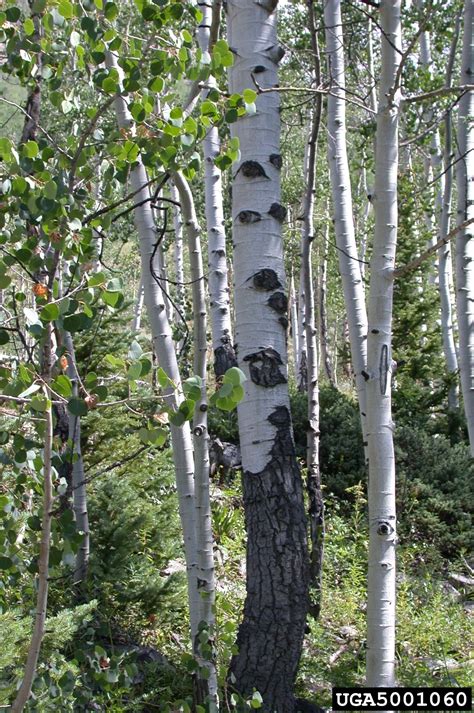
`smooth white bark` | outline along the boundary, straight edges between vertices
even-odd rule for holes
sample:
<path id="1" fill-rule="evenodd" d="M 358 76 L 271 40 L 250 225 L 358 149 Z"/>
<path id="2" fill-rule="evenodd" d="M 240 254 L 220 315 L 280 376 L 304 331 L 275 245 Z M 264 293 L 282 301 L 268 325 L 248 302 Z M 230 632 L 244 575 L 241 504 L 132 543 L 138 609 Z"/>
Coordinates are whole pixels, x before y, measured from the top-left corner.
<path id="1" fill-rule="evenodd" d="M 235 363 L 230 308 L 230 294 L 229 290 L 222 190 L 222 173 L 213 160 L 220 154 L 220 145 L 219 130 L 215 125 L 207 130 L 203 143 L 205 182 L 205 208 L 208 242 L 208 283 L 213 350 L 215 357 L 214 366 L 218 377 Z M 212 20 L 212 1 L 197 2 L 203 16 L 198 29 L 198 43 L 203 52 L 209 52 L 210 31 Z M 212 75 L 207 81 L 207 86 L 201 93 L 201 99 L 205 100 L 209 91 L 217 84 Z"/>
<path id="2" fill-rule="evenodd" d="M 367 647 L 367 686 L 393 686 L 395 682 L 395 605 L 396 601 L 395 556 L 396 531 L 395 488 L 395 468 L 391 403 L 393 275 L 396 248 L 398 212 L 397 195 L 399 90 L 393 91 L 401 54 L 401 0 L 382 0 L 380 4 L 381 48 L 381 67 L 376 137 L 376 162 L 374 200 L 375 232 L 370 274 L 369 321 L 367 359 L 367 395 L 369 474 L 369 552 L 367 620 L 368 624 Z"/>
<path id="3" fill-rule="evenodd" d="M 141 321 L 144 303 L 144 291 L 143 282 L 141 278 L 140 279 L 137 292 L 133 318 L 131 328 L 132 332 L 136 333 L 140 331 L 141 325 Z"/>
<path id="4" fill-rule="evenodd" d="M 213 546 L 212 518 L 210 500 L 210 490 L 209 435 L 207 421 L 207 398 L 206 394 L 207 374 L 207 318 L 205 280 L 200 239 L 200 230 L 197 219 L 193 197 L 188 183 L 181 173 L 175 173 L 172 178 L 179 193 L 182 213 L 186 230 L 190 260 L 193 300 L 194 348 L 194 373 L 202 380 L 201 397 L 197 403 L 193 423 L 193 439 L 194 445 L 196 529 L 198 573 L 198 584 L 200 595 L 199 622 L 204 624 L 212 642 L 215 620 L 214 612 L 215 596 L 215 578 Z M 203 663 L 209 671 L 209 677 L 207 682 L 210 699 L 216 704 L 217 700 L 217 677 L 215 665 L 212 659 L 206 659 Z M 194 644 L 196 652 L 200 652 L 199 638 Z"/>
<path id="5" fill-rule="evenodd" d="M 445 129 L 445 147 L 443 152 L 438 126 L 434 129 L 431 140 L 430 154 L 427 160 L 426 175 L 428 184 L 436 177 L 437 181 L 434 200 L 434 214 L 427 212 L 427 226 L 432 234 L 430 246 L 449 233 L 452 187 L 452 127 L 451 112 L 448 112 L 444 123 Z M 438 280 L 441 308 L 441 324 L 444 354 L 448 373 L 454 376 L 457 372 L 458 367 L 453 325 L 452 286 L 453 281 L 452 272 L 451 243 L 448 243 L 438 250 Z M 425 30 L 420 35 L 420 61 L 431 78 L 433 76 L 430 32 Z M 446 87 L 450 86 L 457 36 L 459 32 L 459 16 L 446 73 Z M 458 406 L 457 385 L 453 384 L 448 393 L 448 407 L 455 410 Z M 427 116 L 427 121 L 432 121 L 432 111 Z M 419 0 L 419 8 L 423 7 L 423 0 Z"/>
<path id="6" fill-rule="evenodd" d="M 167 316 L 164 296 L 156 276 L 159 275 L 159 264 L 155 264 L 157 234 L 152 209 L 149 200 L 148 177 L 144 166 L 139 156 L 130 173 L 130 183 L 133 191 L 137 191 L 134 197 L 137 207 L 134 212 L 134 218 L 139 240 L 142 276 L 144 288 L 144 297 L 151 329 L 154 347 L 159 364 L 174 383 L 175 387 L 164 390 L 168 403 L 177 408 L 182 399 L 180 392 L 181 379 L 170 326 Z M 172 447 L 176 478 L 180 515 L 183 531 L 188 583 L 188 592 L 192 641 L 198 631 L 200 601 L 197 578 L 196 526 L 194 500 L 194 471 L 193 448 L 189 423 L 185 422 L 181 427 L 171 426 Z M 118 127 L 127 130 L 133 130 L 133 122 L 125 99 L 121 94 L 116 96 L 115 105 Z M 106 55 L 106 66 L 120 72 L 116 57 L 110 50 Z"/>
<path id="7" fill-rule="evenodd" d="M 328 97 L 328 151 L 333 201 L 335 231 L 348 325 L 352 364 L 356 384 L 362 428 L 364 446 L 367 459 L 367 414 L 365 373 L 367 362 L 367 316 L 363 283 L 355 235 L 351 187 L 346 140 L 345 64 L 340 0 L 326 0 L 324 10 L 326 48 L 329 75 L 334 85 L 332 92 Z"/>
<path id="8" fill-rule="evenodd" d="M 267 177 L 246 178 L 241 170 L 236 172 L 233 184 L 233 219 L 236 338 L 240 366 L 246 371 L 245 396 L 238 408 L 240 439 L 243 469 L 254 473 L 263 470 L 269 459 L 268 450 L 261 445 L 273 443 L 277 430 L 267 417 L 281 406 L 289 407 L 287 372 L 286 330 L 278 321 L 278 315 L 268 304 L 270 292 L 253 286 L 255 274 L 262 270 L 273 270 L 280 289 L 284 290 L 286 280 L 284 265 L 280 222 L 268 212 L 273 205 L 280 205 L 280 171 L 271 156 L 280 156 L 279 138 L 280 134 L 279 101 L 278 92 L 263 93 L 258 97 L 256 113 L 242 118 L 231 126 L 232 135 L 239 136 L 243 161 L 253 160 L 262 166 Z M 256 66 L 264 66 L 266 71 L 259 74 L 259 83 L 263 88 L 278 85 L 277 66 L 273 58 L 277 47 L 276 28 L 276 15 L 248 0 L 231 0 L 228 4 L 229 43 L 236 51 L 234 64 L 229 75 L 230 92 L 239 94 L 251 86 L 250 68 Z M 250 379 L 248 357 L 264 349 L 273 349 L 282 361 L 278 368 L 282 381 L 271 388 L 261 388 Z"/>
<path id="9" fill-rule="evenodd" d="M 456 295 L 459 338 L 459 361 L 461 380 L 461 387 L 472 455 L 474 455 L 474 240 L 472 224 L 459 233 L 456 243 Z M 459 105 L 457 141 L 458 145 L 458 160 L 456 164 L 456 172 L 458 203 L 457 214 L 458 225 L 474 217 L 474 91 L 470 90 L 460 97 Z M 467 84 L 471 83 L 474 69 L 474 0 L 464 0 L 463 44 L 460 81 Z"/>
<path id="10" fill-rule="evenodd" d="M 295 288 L 293 275 L 291 275 L 290 284 L 289 304 L 290 308 L 290 318 L 292 339 L 293 351 L 294 366 L 295 380 L 298 381 L 298 371 L 299 349 L 299 333 L 298 310 L 298 301 L 297 303 Z"/>
<path id="11" fill-rule="evenodd" d="M 86 485 L 81 446 L 81 420 L 79 416 L 75 416 L 68 412 L 69 429 L 68 438 L 72 445 L 68 455 L 72 458 L 72 473 L 73 507 L 76 523 L 76 529 L 84 535 L 77 553 L 74 570 L 74 585 L 84 585 L 86 580 L 90 553 L 90 540 Z M 75 352 L 72 336 L 69 332 L 63 332 L 63 338 L 68 362 L 67 373 L 73 385 L 73 396 L 78 397 L 78 376 Z"/>

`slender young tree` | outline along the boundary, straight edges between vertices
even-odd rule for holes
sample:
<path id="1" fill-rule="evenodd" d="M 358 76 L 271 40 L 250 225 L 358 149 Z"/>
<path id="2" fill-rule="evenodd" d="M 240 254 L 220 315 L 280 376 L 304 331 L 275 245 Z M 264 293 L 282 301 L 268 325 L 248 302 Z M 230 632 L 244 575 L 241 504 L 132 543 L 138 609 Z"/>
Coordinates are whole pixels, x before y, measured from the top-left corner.
<path id="1" fill-rule="evenodd" d="M 193 423 L 193 435 L 195 466 L 195 492 L 198 586 L 200 594 L 199 623 L 205 630 L 212 642 L 214 625 L 215 581 L 212 523 L 210 496 L 209 436 L 207 422 L 207 398 L 206 394 L 207 374 L 207 316 L 205 283 L 199 228 L 192 194 L 188 183 L 181 173 L 175 173 L 172 178 L 179 194 L 182 213 L 187 234 L 193 295 L 194 354 L 194 372 L 201 380 L 201 395 L 196 407 Z M 214 708 L 217 704 L 217 680 L 215 664 L 210 656 L 205 662 L 209 675 L 206 685 L 199 698 L 202 702 L 208 693 Z M 199 635 L 194 647 L 197 652 L 201 652 Z"/>
<path id="2" fill-rule="evenodd" d="M 444 152 L 441 143 L 440 131 L 436 125 L 432 135 L 429 156 L 427 160 L 429 167 L 427 174 L 428 183 L 437 180 L 434 203 L 434 216 L 429 216 L 428 226 L 432 231 L 432 239 L 429 244 L 434 244 L 449 233 L 452 187 L 452 124 L 451 111 L 448 111 L 445 118 Z M 452 269 L 451 246 L 448 242 L 438 250 L 438 280 L 441 308 L 441 324 L 444 354 L 448 373 L 452 375 L 453 381 L 448 394 L 448 405 L 451 410 L 458 408 L 457 386 L 454 382 L 458 369 L 453 323 L 453 306 L 451 301 L 452 289 Z M 422 65 L 432 78 L 433 68 L 430 31 L 424 30 L 420 37 L 420 57 Z M 458 15 L 446 70 L 445 86 L 450 88 L 452 81 L 452 74 L 459 31 L 459 17 Z M 433 122 L 433 112 L 429 111 L 427 118 L 428 122 Z M 423 8 L 423 0 L 419 0 L 419 8 Z"/>
<path id="3" fill-rule="evenodd" d="M 53 447 L 53 416 L 51 404 L 52 395 L 50 390 L 52 358 L 52 340 L 51 323 L 47 324 L 44 340 L 42 359 L 43 369 L 44 394 L 49 403 L 44 413 L 45 423 L 42 472 L 43 480 L 43 506 L 40 547 L 38 562 L 38 581 L 34 625 L 26 662 L 23 678 L 11 708 L 12 713 L 21 713 L 30 697 L 32 687 L 45 630 L 49 584 L 49 561 L 53 501 L 52 465 Z"/>
<path id="4" fill-rule="evenodd" d="M 328 72 L 333 88 L 328 98 L 328 153 L 331 179 L 335 230 L 347 317 L 352 364 L 355 379 L 362 425 L 363 440 L 367 457 L 367 414 L 365 377 L 367 358 L 367 316 L 363 283 L 355 235 L 351 187 L 346 141 L 346 114 L 344 42 L 343 38 L 340 0 L 325 0 L 324 13 Z"/>
<path id="5" fill-rule="evenodd" d="M 312 261 L 312 245 L 314 238 L 314 207 L 316 187 L 316 166 L 317 148 L 322 109 L 322 96 L 317 94 L 311 116 L 306 151 L 305 191 L 303 200 L 302 249 L 301 279 L 304 283 L 305 307 L 305 324 L 307 355 L 307 390 L 308 412 L 307 443 L 307 488 L 309 503 L 309 516 L 311 547 L 310 566 L 311 587 L 312 591 L 310 610 L 314 617 L 318 618 L 321 606 L 324 527 L 324 506 L 322 494 L 319 455 L 320 418 L 319 407 L 319 366 Z M 308 0 L 307 5 L 314 69 L 314 85 L 319 86 L 321 81 L 320 56 L 313 2 Z"/>
<path id="6" fill-rule="evenodd" d="M 396 524 L 395 501 L 395 468 L 391 403 L 393 275 L 397 236 L 397 216 L 398 124 L 400 92 L 396 85 L 401 52 L 401 0 L 382 0 L 380 4 L 381 52 L 381 66 L 376 136 L 374 207 L 375 222 L 374 241 L 370 268 L 369 319 L 367 354 L 367 397 L 369 472 L 369 553 L 367 618 L 368 624 L 367 647 L 367 685 L 372 686 L 393 686 L 395 682 L 395 608 L 396 590 L 395 567 Z"/>
<path id="7" fill-rule="evenodd" d="M 233 135 L 240 139 L 241 160 L 234 173 L 232 200 L 236 334 L 239 365 L 246 372 L 245 396 L 238 408 L 239 429 L 243 469 L 243 492 L 247 533 L 247 591 L 242 622 L 237 637 L 238 653 L 232 658 L 228 683 L 244 696 L 251 696 L 254 689 L 261 693 L 265 712 L 291 713 L 295 710 L 294 683 L 302 645 L 308 602 L 308 562 L 306 526 L 301 478 L 295 454 L 289 403 L 286 343 L 287 308 L 281 227 L 287 213 L 280 202 L 280 125 L 278 92 L 263 93 L 254 100 L 252 73 L 258 67 L 259 86 L 270 89 L 278 84 L 277 65 L 283 54 L 277 39 L 276 0 L 228 0 L 228 41 L 234 52 L 234 63 L 230 71 L 230 92 L 244 94 L 248 107 L 248 113 L 232 125 Z"/>
<path id="8" fill-rule="evenodd" d="M 82 540 L 76 555 L 74 571 L 74 581 L 79 593 L 84 587 L 87 577 L 90 549 L 90 539 L 86 484 L 81 446 L 81 418 L 68 412 L 69 429 L 68 440 L 71 445 L 69 456 L 72 461 L 72 478 L 73 508 L 77 530 L 82 533 Z M 73 340 L 70 332 L 64 331 L 63 338 L 68 365 L 67 372 L 73 386 L 73 396 L 78 397 L 78 371 Z"/>
<path id="9" fill-rule="evenodd" d="M 208 282 L 212 336 L 214 355 L 214 369 L 216 376 L 222 376 L 230 368 L 237 364 L 234 350 L 230 309 L 230 294 L 228 280 L 226 241 L 223 204 L 221 171 L 215 164 L 215 158 L 220 154 L 220 143 L 218 127 L 212 126 L 206 133 L 203 143 L 205 179 L 205 206 L 208 242 L 208 259 L 209 267 Z M 221 0 L 198 2 L 202 17 L 198 30 L 198 42 L 203 53 L 208 53 L 215 38 L 211 37 L 212 18 L 220 13 Z M 215 80 L 212 76 L 201 94 L 204 101 L 209 91 L 215 86 Z"/>
<path id="10" fill-rule="evenodd" d="M 177 409 L 182 399 L 180 394 L 181 382 L 175 347 L 166 311 L 166 304 L 158 276 L 160 266 L 156 259 L 158 238 L 150 201 L 147 172 L 139 156 L 130 173 L 130 182 L 135 201 L 134 219 L 139 239 L 141 266 L 145 303 L 152 333 L 153 344 L 159 364 L 174 384 L 164 391 L 167 402 Z M 186 421 L 181 427 L 171 425 L 171 434 L 181 522 L 183 531 L 187 571 L 191 634 L 194 642 L 198 630 L 200 601 L 197 578 L 197 559 L 196 520 L 194 502 L 194 470 L 193 447 L 189 425 Z M 115 101 L 117 123 L 120 129 L 133 132 L 134 124 L 123 94 L 117 94 Z M 106 64 L 109 69 L 114 69 L 120 77 L 120 70 L 116 56 L 110 51 L 106 52 Z"/>
<path id="11" fill-rule="evenodd" d="M 459 360 L 462 394 L 468 429 L 471 452 L 474 456 L 474 241 L 472 224 L 459 232 L 456 243 L 456 297 L 459 338 Z M 459 101 L 458 128 L 457 134 L 458 150 L 457 154 L 456 173 L 458 204 L 457 211 L 458 226 L 474 217 L 474 90 L 463 93 Z M 471 84 L 474 70 L 474 0 L 464 0 L 463 43 L 461 62 L 461 83 Z"/>

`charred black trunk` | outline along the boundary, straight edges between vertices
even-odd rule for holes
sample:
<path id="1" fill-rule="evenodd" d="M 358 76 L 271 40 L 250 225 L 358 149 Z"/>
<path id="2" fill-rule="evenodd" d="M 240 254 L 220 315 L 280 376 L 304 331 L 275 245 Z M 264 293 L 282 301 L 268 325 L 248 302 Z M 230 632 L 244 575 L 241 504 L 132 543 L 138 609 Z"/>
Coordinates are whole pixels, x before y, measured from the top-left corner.
<path id="1" fill-rule="evenodd" d="M 229 672 L 229 684 L 243 696 L 251 696 L 255 689 L 262 695 L 264 703 L 262 710 L 271 713 L 294 713 L 296 709 L 294 694 L 294 685 L 303 641 L 308 603 L 308 581 L 309 573 L 306 536 L 306 524 L 300 472 L 294 453 L 290 416 L 287 407 L 280 407 L 268 418 L 278 430 L 271 451 L 271 457 L 265 469 L 257 473 L 243 472 L 243 490 L 247 536 L 247 595 L 242 623 L 237 638 L 238 654 L 233 657 Z"/>

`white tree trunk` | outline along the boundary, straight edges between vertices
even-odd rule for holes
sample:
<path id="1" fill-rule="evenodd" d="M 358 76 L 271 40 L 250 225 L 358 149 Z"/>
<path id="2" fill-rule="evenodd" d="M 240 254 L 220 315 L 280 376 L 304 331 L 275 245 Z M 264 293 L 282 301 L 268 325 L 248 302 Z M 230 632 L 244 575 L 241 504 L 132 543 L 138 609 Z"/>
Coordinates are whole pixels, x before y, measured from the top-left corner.
<path id="1" fill-rule="evenodd" d="M 317 619 L 320 613 L 322 593 L 322 573 L 324 538 L 324 507 L 321 484 L 321 477 L 319 457 L 320 429 L 318 335 L 316 324 L 314 289 L 312 267 L 312 244 L 315 236 L 313 219 L 316 187 L 316 169 L 317 147 L 321 120 L 322 98 L 319 94 L 315 100 L 311 113 L 306 147 L 305 166 L 305 190 L 303 198 L 302 213 L 303 221 L 301 238 L 302 244 L 302 261 L 301 272 L 304 283 L 305 307 L 305 325 L 307 353 L 307 412 L 308 416 L 307 435 L 307 485 L 311 547 L 310 560 L 311 614 Z M 313 83 L 319 87 L 321 80 L 320 55 L 316 26 L 314 6 L 312 0 L 307 0 L 308 18 L 314 69 Z"/>
<path id="2" fill-rule="evenodd" d="M 459 409 L 459 392 L 457 375 L 458 369 L 458 363 L 455 336 L 453 294 L 454 288 L 451 243 L 449 242 L 438 250 L 439 280 L 439 286 L 441 305 L 441 321 L 443 341 L 443 347 L 448 371 L 455 380 L 450 387 L 448 394 L 448 409 L 453 410 Z M 442 168 L 444 169 L 444 181 L 438 239 L 447 235 L 450 230 L 450 223 L 453 181 L 452 154 L 452 116 L 450 110 L 446 115 L 444 124 L 445 128 L 444 148 Z M 452 82 L 452 74 L 460 28 L 461 15 L 457 15 L 454 34 L 452 40 L 450 55 L 446 71 L 446 86 L 450 86 Z"/>
<path id="3" fill-rule="evenodd" d="M 175 173 L 173 179 L 180 197 L 181 209 L 187 233 L 193 296 L 194 354 L 194 373 L 202 379 L 201 398 L 196 404 L 193 426 L 194 458 L 195 464 L 195 491 L 198 586 L 200 594 L 199 622 L 204 624 L 209 636 L 209 642 L 213 641 L 215 593 L 215 579 L 211 506 L 210 501 L 210 492 L 209 437 L 207 421 L 207 398 L 206 394 L 207 374 L 207 318 L 205 280 L 200 239 L 200 232 L 191 191 L 187 181 L 181 173 Z M 210 673 L 207 683 L 208 693 L 214 705 L 217 705 L 217 678 L 215 665 L 211 657 L 205 658 L 204 664 Z M 194 643 L 196 652 L 200 654 L 201 649 L 199 635 Z"/>
<path id="4" fill-rule="evenodd" d="M 427 174 L 428 184 L 434 177 L 438 179 L 434 202 L 434 218 L 427 215 L 427 227 L 432 230 L 432 239 L 429 244 L 433 244 L 449 233 L 452 187 L 452 168 L 451 164 L 452 138 L 452 121 L 449 111 L 445 119 L 445 144 L 444 155 L 441 145 L 439 129 L 435 128 L 432 135 Z M 448 373 L 455 377 L 458 367 L 453 325 L 453 309 L 451 301 L 452 289 L 452 269 L 451 244 L 448 243 L 438 250 L 438 280 L 441 308 L 441 323 L 444 353 Z M 430 32 L 422 31 L 420 38 L 420 55 L 421 63 L 430 77 L 433 77 Z M 459 30 L 459 17 L 457 17 L 457 30 L 453 41 L 446 73 L 446 87 L 451 85 L 452 69 Z M 451 410 L 458 408 L 457 386 L 453 382 L 448 395 L 448 405 Z M 428 113 L 427 120 L 432 122 L 432 112 Z M 423 7 L 423 0 L 419 0 L 419 7 Z"/>
<path id="5" fill-rule="evenodd" d="M 153 214 L 149 199 L 148 179 L 145 167 L 139 157 L 130 173 L 130 182 L 133 191 L 137 191 L 134 200 L 137 206 L 134 212 L 134 219 L 139 239 L 142 276 L 144 288 L 145 301 L 152 334 L 154 348 L 160 365 L 176 386 L 165 391 L 167 402 L 177 409 L 182 398 L 179 394 L 181 380 L 170 325 L 167 318 L 164 296 L 156 277 L 160 265 L 153 265 L 157 237 Z M 193 447 L 189 425 L 187 421 L 182 427 L 171 426 L 172 447 L 176 478 L 180 515 L 183 531 L 187 571 L 191 634 L 193 642 L 198 629 L 200 602 L 197 577 L 196 524 L 194 501 L 194 472 Z M 115 105 L 118 127 L 133 131 L 133 122 L 123 95 L 116 95 Z M 106 66 L 120 72 L 116 57 L 110 50 L 106 55 Z"/>
<path id="6" fill-rule="evenodd" d="M 206 133 L 203 144 L 205 179 L 205 207 L 208 241 L 208 285 L 210 300 L 210 309 L 215 375 L 220 376 L 237 363 L 234 350 L 230 309 L 230 296 L 227 265 L 221 171 L 213 162 L 220 152 L 219 128 L 212 126 Z M 203 16 L 198 29 L 198 41 L 202 52 L 209 52 L 210 30 L 212 19 L 212 1 L 198 1 L 198 6 Z M 212 76 L 207 81 L 207 86 L 201 93 L 202 100 L 206 99 L 208 92 L 217 84 Z"/>
<path id="7" fill-rule="evenodd" d="M 185 300 L 184 269 L 183 246 L 183 225 L 179 203 L 179 194 L 174 183 L 170 183 L 170 192 L 171 198 L 174 202 L 173 207 L 173 216 L 175 236 L 174 249 L 174 271 L 176 286 L 176 302 L 181 310 L 184 308 Z"/>
<path id="8" fill-rule="evenodd" d="M 144 291 L 143 282 L 140 277 L 137 293 L 131 329 L 132 333 L 139 333 L 141 326 L 141 321 L 143 309 L 144 301 Z"/>
<path id="9" fill-rule="evenodd" d="M 325 222 L 326 226 L 324 234 L 320 267 L 319 303 L 320 323 L 320 333 L 321 355 L 329 382 L 334 388 L 337 388 L 336 371 L 336 365 L 331 362 L 329 339 L 327 309 L 327 268 L 328 256 L 329 234 L 329 216 L 326 209 L 326 218 Z"/>
<path id="10" fill-rule="evenodd" d="M 239 429 L 243 469 L 243 486 L 247 533 L 247 595 L 237 641 L 239 652 L 231 659 L 230 680 L 237 690 L 247 697 L 256 688 L 264 698 L 263 710 L 281 713 L 293 713 L 295 709 L 294 684 L 303 639 L 308 600 L 308 564 L 305 515 L 301 479 L 295 455 L 289 403 L 286 343 L 287 307 L 281 226 L 286 214 L 280 203 L 280 125 L 278 92 L 268 92 L 257 97 L 254 111 L 232 124 L 232 134 L 240 139 L 241 160 L 234 179 L 232 197 L 236 331 L 239 365 L 246 372 L 245 395 L 238 408 Z M 240 93 L 253 86 L 251 73 L 258 66 L 259 84 L 266 89 L 278 85 L 277 63 L 282 56 L 276 36 L 276 3 L 272 0 L 228 0 L 228 40 L 234 51 L 234 64 L 230 70 L 230 92 Z"/>
<path id="11" fill-rule="evenodd" d="M 300 269 L 298 298 L 298 340 L 299 348 L 298 352 L 297 379 L 297 385 L 300 392 L 307 392 L 307 381 L 308 377 L 307 370 L 307 354 L 306 331 L 306 317 L 305 310 L 306 306 L 305 289 L 305 282 L 303 272 L 302 266 Z"/>
<path id="12" fill-rule="evenodd" d="M 293 351 L 294 365 L 295 381 L 298 382 L 299 342 L 299 333 L 298 310 L 298 302 L 297 302 L 293 275 L 291 275 L 290 282 L 290 294 L 289 298 L 290 306 L 290 318 L 292 339 Z"/>
<path id="13" fill-rule="evenodd" d="M 461 380 L 461 387 L 472 455 L 474 455 L 474 238 L 472 224 L 459 233 L 456 243 L 456 295 L 459 338 L 459 360 Z M 458 203 L 457 216 L 459 224 L 474 217 L 474 91 L 471 90 L 462 95 L 459 101 L 458 128 L 458 158 L 456 168 Z M 461 62 L 461 76 L 460 81 L 466 84 L 472 83 L 474 68 L 474 0 L 465 0 L 464 10 L 463 48 Z"/>
<path id="14" fill-rule="evenodd" d="M 348 324 L 352 364 L 355 379 L 361 418 L 364 447 L 367 456 L 367 420 L 366 383 L 365 379 L 367 360 L 367 318 L 364 289 L 354 229 L 353 210 L 350 177 L 346 141 L 344 47 L 343 40 L 340 0 L 326 0 L 324 11 L 327 56 L 329 75 L 335 86 L 328 98 L 328 151 L 333 201 L 335 230 Z"/>
<path id="15" fill-rule="evenodd" d="M 368 377 L 367 388 L 369 471 L 369 534 L 367 670 L 367 686 L 393 686 L 395 682 L 395 609 L 396 593 L 395 562 L 396 524 L 395 497 L 395 468 L 391 403 L 393 274 L 396 247 L 398 210 L 397 195 L 399 90 L 395 91 L 394 86 L 402 50 L 400 13 L 402 0 L 382 0 L 380 4 L 381 48 L 381 69 L 376 137 L 376 160 L 374 202 L 375 224 L 374 242 L 371 264 L 367 366 Z"/>
<path id="16" fill-rule="evenodd" d="M 81 418 L 68 413 L 69 427 L 68 438 L 71 444 L 70 451 L 68 448 L 68 457 L 72 459 L 72 475 L 73 507 L 76 523 L 76 529 L 84 535 L 76 556 L 74 575 L 74 584 L 80 588 L 84 586 L 86 581 L 88 568 L 90 549 L 90 539 L 86 484 L 81 446 Z M 72 336 L 69 332 L 63 331 L 63 338 L 68 362 L 67 373 L 73 385 L 73 396 L 78 397 L 78 376 L 75 352 Z"/>

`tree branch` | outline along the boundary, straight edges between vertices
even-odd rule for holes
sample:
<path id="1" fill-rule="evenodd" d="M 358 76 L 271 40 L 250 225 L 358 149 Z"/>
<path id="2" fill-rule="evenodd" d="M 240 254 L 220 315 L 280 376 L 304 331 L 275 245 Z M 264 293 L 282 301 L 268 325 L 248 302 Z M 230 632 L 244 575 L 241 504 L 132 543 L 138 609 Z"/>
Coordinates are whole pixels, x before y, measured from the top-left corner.
<path id="1" fill-rule="evenodd" d="M 459 233 L 474 222 L 474 218 L 470 218 L 454 228 L 445 237 L 441 238 L 433 245 L 416 258 L 408 263 L 397 268 L 393 272 L 393 277 L 398 278 L 416 269 L 428 258 L 439 250 L 442 246 L 446 244 Z"/>

